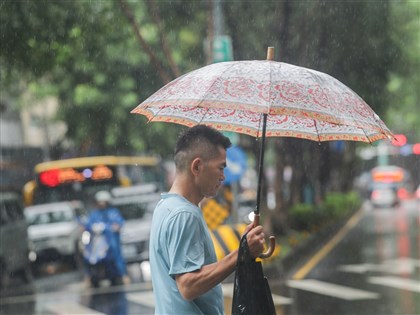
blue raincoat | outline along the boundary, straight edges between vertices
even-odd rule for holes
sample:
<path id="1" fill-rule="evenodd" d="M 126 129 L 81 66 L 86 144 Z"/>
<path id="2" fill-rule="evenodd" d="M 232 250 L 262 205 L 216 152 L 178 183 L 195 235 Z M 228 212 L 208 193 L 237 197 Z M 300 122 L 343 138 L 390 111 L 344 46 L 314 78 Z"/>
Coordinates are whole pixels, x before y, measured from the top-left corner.
<path id="1" fill-rule="evenodd" d="M 119 231 L 115 232 L 112 228 L 112 224 L 117 224 L 121 227 L 124 225 L 125 221 L 120 212 L 117 208 L 109 207 L 103 209 L 98 209 L 91 212 L 88 219 L 86 224 L 86 228 L 88 231 L 92 231 L 92 225 L 96 223 L 105 223 L 105 228 L 104 233 L 109 246 L 109 253 L 107 256 L 107 261 L 115 263 L 116 270 L 113 270 L 117 276 L 122 276 L 126 274 L 126 267 L 124 259 L 121 252 L 120 235 Z"/>

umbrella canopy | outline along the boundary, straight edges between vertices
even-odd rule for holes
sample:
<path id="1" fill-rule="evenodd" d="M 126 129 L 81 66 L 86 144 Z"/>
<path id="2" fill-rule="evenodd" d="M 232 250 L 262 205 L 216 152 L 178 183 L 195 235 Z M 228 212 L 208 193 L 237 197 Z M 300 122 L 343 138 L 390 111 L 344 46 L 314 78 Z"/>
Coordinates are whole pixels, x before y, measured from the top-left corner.
<path id="1" fill-rule="evenodd" d="M 361 97 L 341 82 L 329 75 L 318 71 L 281 62 L 273 61 L 274 48 L 268 47 L 267 60 L 223 62 L 209 65 L 188 73 L 168 83 L 131 111 L 133 113 L 145 115 L 149 121 L 156 121 L 176 123 L 191 126 L 198 124 L 206 124 L 220 130 L 236 132 L 262 138 L 261 145 L 257 194 L 255 224 L 258 224 L 264 156 L 264 145 L 266 136 L 279 136 L 294 137 L 318 141 L 348 140 L 370 142 L 386 138 L 391 139 L 392 133 L 378 116 Z M 261 256 L 267 258 L 274 249 L 274 238 L 270 238 L 270 249 Z"/>
<path id="2" fill-rule="evenodd" d="M 286 63 L 269 60 L 256 61 L 237 61 L 212 64 L 186 74 L 167 84 L 135 108 L 132 112 L 145 115 L 151 121 L 171 122 L 191 126 L 201 123 L 211 125 L 218 129 L 242 133 L 257 137 L 263 136 L 263 114 L 267 114 L 266 132 L 265 136 L 282 136 L 302 138 L 318 141 L 349 140 L 371 142 L 392 136 L 391 132 L 363 99 L 349 88 L 334 78 L 324 73 Z"/>

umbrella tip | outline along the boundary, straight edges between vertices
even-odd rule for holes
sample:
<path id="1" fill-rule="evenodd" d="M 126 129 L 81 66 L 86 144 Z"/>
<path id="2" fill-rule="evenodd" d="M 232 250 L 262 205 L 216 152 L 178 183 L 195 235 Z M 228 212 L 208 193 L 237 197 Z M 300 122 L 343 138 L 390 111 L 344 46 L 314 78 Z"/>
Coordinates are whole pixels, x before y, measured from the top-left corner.
<path id="1" fill-rule="evenodd" d="M 267 52 L 267 60 L 274 60 L 274 47 L 268 47 Z"/>

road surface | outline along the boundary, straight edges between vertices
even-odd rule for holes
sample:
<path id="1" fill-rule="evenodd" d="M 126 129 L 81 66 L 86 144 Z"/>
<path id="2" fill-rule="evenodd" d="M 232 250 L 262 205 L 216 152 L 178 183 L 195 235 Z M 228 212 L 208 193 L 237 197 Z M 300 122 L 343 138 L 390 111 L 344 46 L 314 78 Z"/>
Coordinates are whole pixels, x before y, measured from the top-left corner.
<path id="1" fill-rule="evenodd" d="M 289 279 L 278 280 L 276 274 L 266 274 L 272 284 L 272 292 L 278 315 L 304 315 L 308 314 L 339 315 L 349 314 L 356 315 L 409 315 L 420 314 L 420 230 L 419 203 L 415 200 L 405 202 L 396 208 L 374 209 L 367 204 L 349 220 L 345 226 L 312 256 L 307 257 L 304 262 Z M 80 273 L 73 271 L 36 279 L 33 286 L 18 286 L 2 295 L 0 305 L 2 315 L 21 314 L 98 314 L 117 314 L 128 315 L 153 314 L 155 303 L 150 282 L 141 280 L 138 265 L 131 265 L 129 271 L 133 280 L 131 284 L 114 287 L 104 286 L 97 289 L 87 288 Z M 232 292 L 232 285 L 227 283 L 224 287 L 227 315 Z"/>

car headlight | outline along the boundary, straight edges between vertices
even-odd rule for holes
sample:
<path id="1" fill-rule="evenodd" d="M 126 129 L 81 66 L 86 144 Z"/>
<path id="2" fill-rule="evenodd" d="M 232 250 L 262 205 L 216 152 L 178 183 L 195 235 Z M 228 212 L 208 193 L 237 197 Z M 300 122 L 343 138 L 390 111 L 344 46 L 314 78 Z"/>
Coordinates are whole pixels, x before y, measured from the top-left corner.
<path id="1" fill-rule="evenodd" d="M 34 262 L 37 260 L 37 255 L 35 251 L 31 250 L 30 250 L 28 254 L 28 257 L 29 261 Z"/>
<path id="2" fill-rule="evenodd" d="M 254 211 L 253 211 L 249 213 L 248 216 L 249 221 L 252 222 L 254 221 L 255 215 Z"/>

